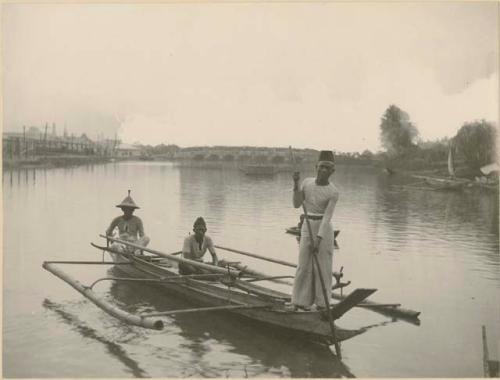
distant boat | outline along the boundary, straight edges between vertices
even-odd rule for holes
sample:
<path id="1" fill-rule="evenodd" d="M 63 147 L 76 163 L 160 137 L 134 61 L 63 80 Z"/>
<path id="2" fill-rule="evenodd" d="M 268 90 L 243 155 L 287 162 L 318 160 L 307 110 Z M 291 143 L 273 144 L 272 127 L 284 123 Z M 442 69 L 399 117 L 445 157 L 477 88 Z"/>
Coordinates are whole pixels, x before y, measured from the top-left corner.
<path id="1" fill-rule="evenodd" d="M 452 191 L 458 191 L 462 190 L 465 186 L 470 184 L 470 180 L 462 178 L 456 178 L 455 175 L 453 148 L 452 142 L 450 142 L 448 154 L 448 158 L 447 162 L 449 178 L 443 178 L 423 176 L 414 175 L 413 177 L 423 179 L 426 184 L 430 187 L 435 190 Z"/>
<path id="2" fill-rule="evenodd" d="M 428 185 L 437 190 L 447 190 L 454 191 L 461 190 L 471 181 L 464 179 L 449 179 L 430 177 L 422 177 Z"/>
<path id="3" fill-rule="evenodd" d="M 274 175 L 277 171 L 275 167 L 272 165 L 250 164 L 249 165 L 245 165 L 240 167 L 240 168 L 246 175 L 253 176 L 270 176 Z"/>

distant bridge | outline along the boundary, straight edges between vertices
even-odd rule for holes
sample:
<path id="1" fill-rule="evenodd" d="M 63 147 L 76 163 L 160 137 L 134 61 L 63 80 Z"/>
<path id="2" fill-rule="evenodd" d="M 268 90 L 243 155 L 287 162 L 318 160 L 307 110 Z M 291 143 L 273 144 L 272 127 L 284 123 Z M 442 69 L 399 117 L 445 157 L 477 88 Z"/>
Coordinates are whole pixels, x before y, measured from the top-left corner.
<path id="1" fill-rule="evenodd" d="M 265 163 L 286 163 L 291 161 L 289 148 L 248 147 L 213 146 L 215 147 L 190 147 L 181 149 L 175 153 L 174 158 L 179 159 L 222 161 L 243 161 Z M 306 161 L 313 161 L 317 159 L 317 151 L 308 149 L 306 150 L 294 150 L 294 155 L 297 162 Z"/>

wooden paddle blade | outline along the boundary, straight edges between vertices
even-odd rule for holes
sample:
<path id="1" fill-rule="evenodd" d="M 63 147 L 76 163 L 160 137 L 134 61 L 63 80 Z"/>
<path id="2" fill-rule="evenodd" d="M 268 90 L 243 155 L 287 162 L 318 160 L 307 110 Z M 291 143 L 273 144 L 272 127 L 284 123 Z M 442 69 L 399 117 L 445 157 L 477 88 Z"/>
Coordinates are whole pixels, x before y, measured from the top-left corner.
<path id="1" fill-rule="evenodd" d="M 363 301 L 372 294 L 378 290 L 376 289 L 357 288 L 359 289 L 356 289 L 340 302 L 337 304 L 332 306 L 330 311 L 333 319 L 338 319 L 348 311 Z"/>

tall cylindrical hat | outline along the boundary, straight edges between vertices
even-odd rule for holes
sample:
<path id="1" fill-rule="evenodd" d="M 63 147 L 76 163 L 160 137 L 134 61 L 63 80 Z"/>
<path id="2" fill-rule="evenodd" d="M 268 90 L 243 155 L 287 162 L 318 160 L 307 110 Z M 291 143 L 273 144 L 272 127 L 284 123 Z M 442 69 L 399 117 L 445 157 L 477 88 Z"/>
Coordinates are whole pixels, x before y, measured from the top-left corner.
<path id="1" fill-rule="evenodd" d="M 121 208 L 128 208 L 139 209 L 140 207 L 136 205 L 136 204 L 130 195 L 130 190 L 128 190 L 128 196 L 125 198 L 123 200 L 120 204 L 116 205 L 116 207 Z"/>
<path id="2" fill-rule="evenodd" d="M 335 163 L 334 158 L 333 152 L 328 150 L 323 150 L 325 151 L 320 151 L 319 157 L 318 158 L 318 162 L 329 162 L 333 164 Z"/>

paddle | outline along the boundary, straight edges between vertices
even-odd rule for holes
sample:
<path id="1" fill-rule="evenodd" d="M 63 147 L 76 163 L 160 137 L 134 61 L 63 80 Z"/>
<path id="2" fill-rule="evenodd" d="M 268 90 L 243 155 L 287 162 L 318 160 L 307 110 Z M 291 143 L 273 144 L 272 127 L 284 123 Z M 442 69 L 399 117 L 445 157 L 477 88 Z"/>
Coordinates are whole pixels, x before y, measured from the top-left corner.
<path id="1" fill-rule="evenodd" d="M 341 355 L 340 346 L 336 338 L 336 332 L 331 313 L 330 304 L 330 298 L 328 295 L 317 255 L 318 254 L 317 249 L 312 231 L 311 225 L 309 220 L 307 210 L 305 204 L 305 199 L 302 202 L 302 207 L 307 225 L 308 230 L 311 243 L 310 250 L 313 260 L 313 262 L 316 267 L 321 286 L 325 304 L 327 310 L 328 320 L 332 334 L 332 337 L 334 341 L 335 351 L 339 359 L 341 359 Z M 292 147 L 290 146 L 289 148 L 293 165 L 294 167 L 294 172 L 297 172 L 296 164 L 294 156 Z"/>

